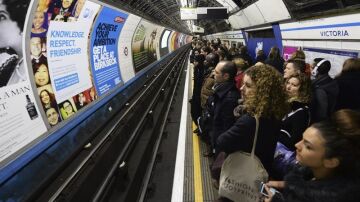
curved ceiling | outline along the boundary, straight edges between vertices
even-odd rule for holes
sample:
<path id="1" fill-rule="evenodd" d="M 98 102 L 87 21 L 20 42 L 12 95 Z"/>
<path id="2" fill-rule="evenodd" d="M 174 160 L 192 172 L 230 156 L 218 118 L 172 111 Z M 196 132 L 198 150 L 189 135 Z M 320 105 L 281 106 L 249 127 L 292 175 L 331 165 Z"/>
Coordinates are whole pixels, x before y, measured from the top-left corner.
<path id="1" fill-rule="evenodd" d="M 224 20 L 195 20 L 191 23 L 184 21 L 180 19 L 180 9 L 181 5 L 180 0 L 134 0 L 130 1 L 126 0 L 100 0 L 103 2 L 140 16 L 153 22 L 173 29 L 180 32 L 191 34 L 190 28 L 188 24 L 194 24 L 199 26 L 205 29 L 205 34 L 209 34 L 231 30 L 231 26 Z M 222 4 L 215 0 L 197 0 L 194 6 L 199 7 L 222 7 Z"/>
<path id="2" fill-rule="evenodd" d="M 192 25 L 197 25 L 205 29 L 205 35 L 232 30 L 231 24 L 232 26 L 237 29 L 261 25 L 265 22 L 252 24 L 247 25 L 238 19 L 234 22 L 230 19 L 231 25 L 228 20 L 197 20 L 185 21 L 180 19 L 180 7 L 227 7 L 229 12 L 229 16 L 236 16 L 236 14 L 246 10 L 248 6 L 251 11 L 249 14 L 253 14 L 253 12 L 250 8 L 254 4 L 258 4 L 269 0 L 130 0 L 99 0 L 106 3 L 135 14 L 158 24 L 175 30 L 183 33 L 192 34 Z M 293 19 L 297 20 L 317 16 L 345 11 L 360 10 L 360 4 L 359 0 L 280 0 L 284 7 L 285 11 L 284 12 L 286 17 L 281 18 L 280 20 L 286 20 Z M 240 27 L 235 26 L 236 23 L 242 23 Z M 276 2 L 279 0 L 271 0 L 271 2 Z M 260 13 L 265 11 L 259 10 Z"/>

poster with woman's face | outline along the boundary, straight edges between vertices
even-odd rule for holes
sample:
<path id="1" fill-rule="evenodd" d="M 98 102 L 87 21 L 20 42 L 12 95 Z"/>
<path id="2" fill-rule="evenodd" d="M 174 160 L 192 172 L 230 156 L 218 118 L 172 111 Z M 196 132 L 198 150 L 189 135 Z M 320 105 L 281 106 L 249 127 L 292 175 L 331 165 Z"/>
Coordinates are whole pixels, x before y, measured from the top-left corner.
<path id="1" fill-rule="evenodd" d="M 40 136 L 46 132 L 47 128 L 40 114 L 41 105 L 36 102 L 29 76 L 28 68 L 25 63 L 23 45 L 23 36 L 26 18 L 29 7 L 31 1 L 27 0 L 0 0 L 0 129 L 0 167 L 15 158 L 19 155 L 19 151 L 36 140 Z M 42 86 L 46 80 L 40 78 L 39 82 Z"/>
<path id="2" fill-rule="evenodd" d="M 33 21 L 32 22 L 31 37 L 46 37 L 46 33 L 48 28 L 48 17 L 47 13 L 40 11 L 36 11 L 34 15 Z"/>
<path id="3" fill-rule="evenodd" d="M 61 103 L 68 100 L 74 105 L 73 101 L 79 109 L 83 107 L 91 101 L 87 100 L 83 102 L 84 98 L 78 99 L 75 95 L 80 94 L 85 90 L 92 86 L 89 71 L 88 57 L 86 53 L 88 42 L 88 32 L 93 22 L 91 19 L 86 20 L 85 12 L 82 12 L 83 8 L 88 10 L 93 18 L 96 13 L 88 6 L 90 5 L 99 9 L 100 5 L 95 4 L 86 0 L 39 0 L 35 6 L 36 8 L 29 22 L 31 23 L 30 45 L 30 54 L 34 81 L 37 88 L 41 103 L 46 115 L 49 109 L 52 108 L 59 114 L 59 119 L 48 119 L 50 126 L 54 126 L 71 115 L 65 112 Z M 80 37 L 73 38 L 57 37 L 53 35 L 46 35 L 51 32 L 57 33 L 61 31 L 75 33 Z M 70 49 L 76 51 L 76 55 L 70 54 L 61 55 Z M 61 44 L 69 41 L 72 43 Z M 74 59 L 75 56 L 82 59 Z"/>
<path id="4" fill-rule="evenodd" d="M 22 36 L 23 28 L 27 10 L 29 5 L 30 1 L 24 0 L 0 0 L 0 42 L 0 88 L 6 86 L 18 83 L 27 80 L 27 71 L 23 61 L 22 42 Z"/>

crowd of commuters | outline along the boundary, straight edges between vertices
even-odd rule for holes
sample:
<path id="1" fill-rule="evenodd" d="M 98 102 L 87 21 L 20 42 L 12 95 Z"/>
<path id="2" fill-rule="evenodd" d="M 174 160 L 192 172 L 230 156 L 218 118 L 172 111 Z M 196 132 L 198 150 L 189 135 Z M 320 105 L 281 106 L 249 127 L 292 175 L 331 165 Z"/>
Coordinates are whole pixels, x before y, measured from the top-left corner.
<path id="1" fill-rule="evenodd" d="M 285 62 L 278 47 L 272 47 L 267 56 L 263 50 L 258 50 L 256 58 L 252 59 L 248 53 L 247 47 L 242 45 L 238 47 L 234 44 L 230 47 L 223 45 L 220 40 L 212 41 L 195 40 L 192 44 L 190 59 L 194 69 L 194 85 L 191 103 L 191 115 L 198 128 L 194 130 L 204 141 L 208 143 L 209 149 L 203 156 L 211 156 L 218 164 L 219 158 L 238 151 L 251 152 L 256 126 L 256 117 L 259 121 L 255 154 L 260 160 L 269 175 L 269 180 L 266 184 L 265 188 L 268 194 L 262 198 L 266 201 L 360 201 L 360 193 L 355 191 L 360 189 L 360 62 L 360 58 L 350 58 L 344 62 L 341 73 L 334 78 L 329 77 L 329 72 L 332 67 L 330 61 L 322 58 L 315 58 L 312 64 L 305 63 L 305 55 L 302 50 L 298 50 Z M 213 175 L 214 186 L 218 189 L 219 175 Z M 218 201 L 231 201 L 224 197 L 220 196 Z M 276 188 L 279 192 L 273 193 L 270 188 Z"/>

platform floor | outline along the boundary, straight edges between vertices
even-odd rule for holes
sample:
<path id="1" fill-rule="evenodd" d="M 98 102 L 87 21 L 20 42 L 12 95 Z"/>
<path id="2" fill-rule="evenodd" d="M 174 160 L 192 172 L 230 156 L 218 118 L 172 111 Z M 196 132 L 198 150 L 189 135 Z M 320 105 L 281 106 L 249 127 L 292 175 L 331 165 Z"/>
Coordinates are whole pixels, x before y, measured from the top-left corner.
<path id="1" fill-rule="evenodd" d="M 210 166 L 213 160 L 209 157 L 205 157 L 202 155 L 208 151 L 207 146 L 193 131 L 196 127 L 194 123 L 192 122 L 190 114 L 190 104 L 188 101 L 192 94 L 193 78 L 192 79 L 193 66 L 189 65 L 186 78 L 185 85 L 181 119 L 177 152 L 177 156 L 173 183 L 172 202 L 211 202 L 216 201 L 218 189 L 217 191 L 212 184 L 210 173 Z M 184 187 L 180 187 L 182 183 Z M 182 163 L 183 168 L 180 167 Z M 185 156 L 182 156 L 183 152 Z"/>
<path id="2" fill-rule="evenodd" d="M 203 154 L 207 152 L 207 145 L 196 135 L 191 132 L 196 128 L 195 124 L 190 124 L 189 129 L 187 135 L 186 153 L 185 168 L 185 173 L 184 177 L 187 179 L 184 183 L 184 193 L 183 202 L 196 202 L 200 201 L 207 202 L 211 202 L 216 201 L 217 197 L 217 190 L 213 187 L 210 172 L 210 166 L 213 161 L 211 157 L 204 157 Z M 191 118 L 189 118 L 189 122 L 191 122 Z"/>

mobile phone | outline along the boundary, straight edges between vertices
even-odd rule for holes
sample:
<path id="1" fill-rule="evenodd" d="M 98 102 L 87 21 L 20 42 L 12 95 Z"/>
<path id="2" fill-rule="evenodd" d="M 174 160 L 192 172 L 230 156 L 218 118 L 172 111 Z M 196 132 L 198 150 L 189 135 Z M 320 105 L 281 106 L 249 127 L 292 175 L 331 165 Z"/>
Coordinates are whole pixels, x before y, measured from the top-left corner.
<path id="1" fill-rule="evenodd" d="M 260 193 L 265 196 L 268 197 L 269 195 L 265 188 L 265 183 L 263 182 L 259 183 L 261 184 L 260 189 Z M 274 195 L 277 193 L 278 193 L 280 192 L 275 189 L 271 187 L 269 187 L 271 193 Z"/>

